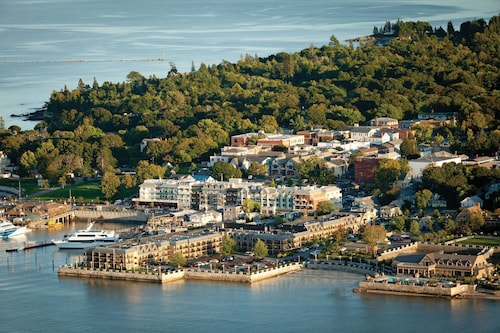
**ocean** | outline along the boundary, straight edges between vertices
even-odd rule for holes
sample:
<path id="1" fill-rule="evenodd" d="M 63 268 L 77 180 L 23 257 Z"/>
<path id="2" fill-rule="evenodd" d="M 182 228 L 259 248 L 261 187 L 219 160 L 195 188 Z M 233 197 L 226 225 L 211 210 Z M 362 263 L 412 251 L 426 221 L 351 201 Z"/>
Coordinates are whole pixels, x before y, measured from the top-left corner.
<path id="1" fill-rule="evenodd" d="M 248 2 L 233 0 L 136 1 L 126 0 L 0 0 L 0 113 L 7 127 L 15 124 L 25 130 L 33 128 L 36 122 L 27 122 L 12 116 L 31 112 L 43 106 L 49 99 L 52 90 L 75 89 L 80 78 L 90 86 L 95 78 L 100 85 L 104 82 L 123 82 L 132 70 L 146 76 L 165 77 L 172 64 L 181 72 L 190 71 L 192 66 L 219 64 L 223 61 L 234 62 L 246 54 L 263 57 L 280 52 L 297 52 L 312 45 L 319 46 L 327 44 L 333 34 L 340 41 L 372 33 L 374 26 L 381 27 L 388 20 L 393 22 L 398 19 L 430 22 L 434 26 L 445 26 L 451 20 L 457 30 L 464 20 L 483 18 L 487 20 L 500 12 L 498 0 L 470 1 L 466 0 L 420 1 L 372 0 L 314 0 L 310 1 L 292 0 L 259 0 Z"/>

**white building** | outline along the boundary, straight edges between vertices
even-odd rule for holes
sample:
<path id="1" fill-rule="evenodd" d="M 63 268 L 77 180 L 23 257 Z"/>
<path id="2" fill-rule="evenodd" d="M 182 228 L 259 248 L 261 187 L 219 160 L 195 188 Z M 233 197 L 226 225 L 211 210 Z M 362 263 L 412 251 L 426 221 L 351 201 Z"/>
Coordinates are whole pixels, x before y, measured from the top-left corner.
<path id="1" fill-rule="evenodd" d="M 461 157 L 457 155 L 443 156 L 437 156 L 434 154 L 429 157 L 411 160 L 407 161 L 409 162 L 410 172 L 412 179 L 420 179 L 422 176 L 423 170 L 428 167 L 442 167 L 446 163 L 451 163 L 460 164 L 462 161 Z"/>

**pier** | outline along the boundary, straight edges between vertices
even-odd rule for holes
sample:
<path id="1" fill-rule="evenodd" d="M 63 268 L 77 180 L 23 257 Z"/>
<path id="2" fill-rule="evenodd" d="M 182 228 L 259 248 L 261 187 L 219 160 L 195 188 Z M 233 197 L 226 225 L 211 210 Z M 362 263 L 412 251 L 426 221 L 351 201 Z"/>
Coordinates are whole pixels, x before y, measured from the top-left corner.
<path id="1" fill-rule="evenodd" d="M 23 243 L 25 244 L 21 247 L 17 248 L 9 248 L 4 251 L 8 252 L 14 252 L 26 250 L 43 247 L 51 246 L 55 245 L 50 241 L 40 241 L 38 242 L 33 242 Z"/>

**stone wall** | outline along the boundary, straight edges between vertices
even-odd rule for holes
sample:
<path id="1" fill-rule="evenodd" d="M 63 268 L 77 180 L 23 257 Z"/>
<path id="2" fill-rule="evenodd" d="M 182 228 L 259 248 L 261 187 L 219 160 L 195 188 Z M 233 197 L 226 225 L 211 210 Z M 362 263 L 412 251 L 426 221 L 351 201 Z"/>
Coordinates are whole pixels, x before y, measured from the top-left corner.
<path id="1" fill-rule="evenodd" d="M 334 270 L 352 273 L 361 274 L 367 274 L 371 275 L 380 274 L 388 274 L 392 271 L 384 271 L 381 265 L 375 266 L 369 264 L 336 260 L 330 260 L 328 261 L 313 262 L 309 262 L 304 266 L 310 269 L 319 269 Z"/>
<path id="2" fill-rule="evenodd" d="M 390 293 L 404 294 L 411 295 L 431 296 L 452 297 L 463 294 L 470 291 L 474 291 L 476 286 L 474 285 L 458 285 L 451 287 L 445 287 L 440 284 L 435 285 L 417 285 L 413 283 L 408 284 L 394 283 L 388 283 L 386 279 L 383 281 L 360 281 L 358 292 Z"/>
<path id="3" fill-rule="evenodd" d="M 173 272 L 159 274 L 151 272 L 146 273 L 140 272 L 120 271 L 91 269 L 83 268 L 76 268 L 73 266 L 64 266 L 58 268 L 58 275 L 63 276 L 67 276 L 91 278 L 97 278 L 143 282 L 166 283 L 184 278 L 184 271 L 181 270 Z"/>
<path id="4" fill-rule="evenodd" d="M 58 275 L 63 276 L 68 276 L 92 278 L 98 278 L 146 282 L 165 283 L 181 279 L 189 279 L 234 282 L 251 283 L 278 276 L 301 269 L 302 265 L 298 263 L 290 263 L 277 267 L 273 267 L 264 269 L 257 272 L 247 273 L 241 272 L 237 273 L 230 271 L 225 272 L 193 269 L 179 270 L 174 272 L 162 273 L 161 274 L 150 272 L 146 273 L 140 272 L 104 270 L 82 268 L 71 265 L 59 267 L 58 271 Z"/>

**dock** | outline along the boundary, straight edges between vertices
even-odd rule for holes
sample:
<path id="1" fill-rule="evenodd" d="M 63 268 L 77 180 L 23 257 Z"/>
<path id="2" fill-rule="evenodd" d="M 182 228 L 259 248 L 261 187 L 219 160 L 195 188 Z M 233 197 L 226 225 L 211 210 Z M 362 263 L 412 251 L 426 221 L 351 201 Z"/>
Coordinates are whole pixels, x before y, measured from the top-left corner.
<path id="1" fill-rule="evenodd" d="M 26 243 L 26 241 L 23 246 L 18 248 L 9 248 L 4 251 L 9 252 L 15 252 L 37 248 L 50 246 L 55 245 L 50 241 L 40 241 L 36 242 L 30 242 Z"/>

